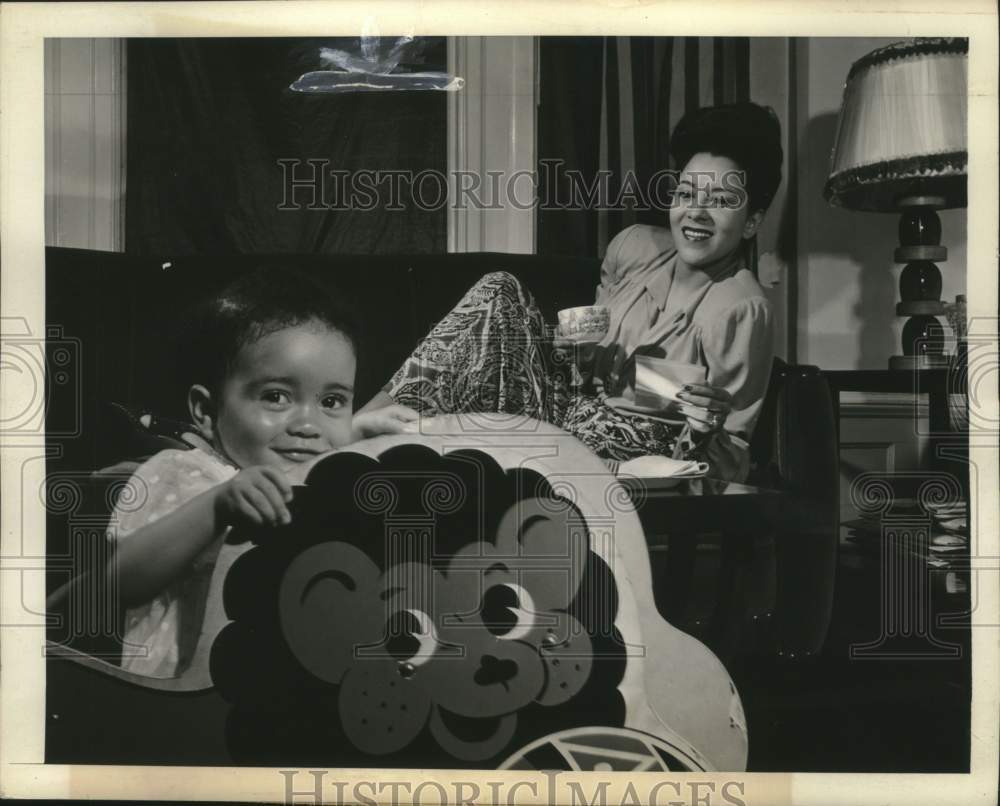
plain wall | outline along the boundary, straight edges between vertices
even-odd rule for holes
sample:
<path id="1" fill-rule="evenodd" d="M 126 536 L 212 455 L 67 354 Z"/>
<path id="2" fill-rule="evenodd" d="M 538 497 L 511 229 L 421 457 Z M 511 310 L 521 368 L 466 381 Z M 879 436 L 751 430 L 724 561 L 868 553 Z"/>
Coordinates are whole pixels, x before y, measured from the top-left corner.
<path id="1" fill-rule="evenodd" d="M 796 360 L 826 369 L 887 369 L 890 355 L 901 354 L 900 337 L 905 318 L 895 316 L 899 276 L 903 267 L 893 262 L 893 253 L 898 243 L 898 214 L 847 211 L 827 204 L 821 192 L 827 178 L 844 84 L 851 64 L 866 53 L 896 40 L 877 38 L 809 38 L 794 42 L 798 146 L 798 212 L 796 278 Z M 942 299 L 950 301 L 966 290 L 966 210 L 941 210 L 942 242 L 948 249 L 948 260 L 938 264 L 943 276 Z"/>

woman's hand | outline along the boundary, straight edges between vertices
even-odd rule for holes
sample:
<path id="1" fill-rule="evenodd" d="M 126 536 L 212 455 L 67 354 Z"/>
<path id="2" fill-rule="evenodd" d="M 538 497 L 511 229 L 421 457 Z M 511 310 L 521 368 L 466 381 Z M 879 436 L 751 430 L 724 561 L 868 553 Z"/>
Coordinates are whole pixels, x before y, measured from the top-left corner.
<path id="1" fill-rule="evenodd" d="M 359 440 L 386 434 L 413 433 L 416 429 L 416 425 L 419 415 L 414 409 L 398 404 L 393 404 L 382 408 L 360 412 L 353 417 L 353 435 L 355 440 Z"/>
<path id="2" fill-rule="evenodd" d="M 593 342 L 586 342 L 582 343 L 562 336 L 557 328 L 553 340 L 553 346 L 575 364 L 582 375 L 588 376 L 598 349 L 598 345 Z"/>
<path id="3" fill-rule="evenodd" d="M 593 361 L 593 372 L 595 384 L 601 388 L 609 396 L 620 395 L 624 384 L 623 374 L 626 362 L 626 356 L 624 348 L 618 344 L 610 344 L 605 346 L 599 347 Z"/>
<path id="4" fill-rule="evenodd" d="M 682 404 L 681 410 L 693 430 L 703 434 L 714 433 L 721 430 L 732 408 L 733 397 L 726 389 L 705 384 L 685 384 L 677 395 Z"/>
<path id="5" fill-rule="evenodd" d="M 618 344 L 602 345 L 591 343 L 580 343 L 561 337 L 557 330 L 553 345 L 570 356 L 570 360 L 575 364 L 585 384 L 591 380 L 609 395 L 617 394 L 621 387 L 621 375 L 625 360 L 625 349 Z"/>
<path id="6" fill-rule="evenodd" d="M 291 515 L 286 505 L 292 498 L 293 488 L 281 470 L 267 466 L 256 466 L 244 469 L 227 482 L 218 486 L 215 501 L 216 510 L 221 521 L 227 525 L 246 523 L 257 525 L 285 525 L 291 522 Z"/>

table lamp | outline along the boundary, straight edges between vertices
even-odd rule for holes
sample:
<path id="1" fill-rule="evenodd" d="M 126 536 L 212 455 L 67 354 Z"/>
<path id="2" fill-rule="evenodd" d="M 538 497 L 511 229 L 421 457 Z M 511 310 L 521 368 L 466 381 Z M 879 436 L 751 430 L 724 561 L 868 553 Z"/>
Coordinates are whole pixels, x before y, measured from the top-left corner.
<path id="1" fill-rule="evenodd" d="M 897 316 L 909 316 L 902 333 L 902 355 L 890 358 L 891 369 L 918 369 L 948 366 L 949 358 L 944 353 L 944 329 L 937 316 L 947 313 L 941 298 L 942 278 L 936 263 L 947 259 L 947 248 L 941 245 L 941 224 L 936 210 L 967 206 L 967 39 L 919 38 L 891 44 L 873 51 L 855 62 L 848 73 L 824 197 L 831 204 L 853 210 L 901 213 L 895 263 L 905 263 L 899 282 L 901 300 L 896 307 Z"/>

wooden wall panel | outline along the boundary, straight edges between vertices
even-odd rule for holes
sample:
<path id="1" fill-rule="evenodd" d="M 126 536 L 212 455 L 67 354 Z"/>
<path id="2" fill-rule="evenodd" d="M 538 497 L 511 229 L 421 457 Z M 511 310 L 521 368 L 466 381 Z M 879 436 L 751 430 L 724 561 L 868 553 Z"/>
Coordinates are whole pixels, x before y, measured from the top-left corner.
<path id="1" fill-rule="evenodd" d="M 928 448 L 926 435 L 929 429 L 926 402 L 907 395 L 844 393 L 841 401 L 840 446 L 841 469 L 840 506 L 841 521 L 859 517 L 852 503 L 850 494 L 852 481 L 863 472 L 888 472 L 911 471 L 926 468 Z"/>

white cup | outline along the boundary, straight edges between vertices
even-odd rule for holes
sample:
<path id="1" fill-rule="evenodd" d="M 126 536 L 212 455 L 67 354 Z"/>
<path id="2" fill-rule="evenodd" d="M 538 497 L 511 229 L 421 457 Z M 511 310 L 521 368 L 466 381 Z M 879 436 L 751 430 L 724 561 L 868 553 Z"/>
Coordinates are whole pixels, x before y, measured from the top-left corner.
<path id="1" fill-rule="evenodd" d="M 559 335 L 564 338 L 576 341 L 600 341 L 607 334 L 610 324 L 610 310 L 605 306 L 592 305 L 565 309 L 558 311 Z"/>

